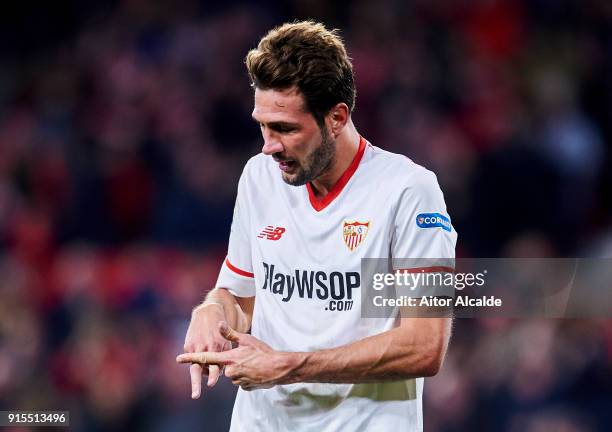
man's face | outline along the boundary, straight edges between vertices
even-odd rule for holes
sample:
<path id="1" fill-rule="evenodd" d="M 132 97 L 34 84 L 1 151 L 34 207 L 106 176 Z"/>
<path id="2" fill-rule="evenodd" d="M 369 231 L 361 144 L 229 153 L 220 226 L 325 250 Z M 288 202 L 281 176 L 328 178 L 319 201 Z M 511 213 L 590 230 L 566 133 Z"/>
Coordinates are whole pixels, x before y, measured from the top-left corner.
<path id="1" fill-rule="evenodd" d="M 328 133 L 326 127 L 320 128 L 312 114 L 306 111 L 303 97 L 296 89 L 280 90 L 265 90 L 255 89 L 255 104 L 252 116 L 260 125 L 264 141 L 262 152 L 273 157 L 278 162 L 282 177 L 285 182 L 294 186 L 300 186 L 315 179 L 325 172 L 333 163 L 336 150 L 335 141 Z"/>

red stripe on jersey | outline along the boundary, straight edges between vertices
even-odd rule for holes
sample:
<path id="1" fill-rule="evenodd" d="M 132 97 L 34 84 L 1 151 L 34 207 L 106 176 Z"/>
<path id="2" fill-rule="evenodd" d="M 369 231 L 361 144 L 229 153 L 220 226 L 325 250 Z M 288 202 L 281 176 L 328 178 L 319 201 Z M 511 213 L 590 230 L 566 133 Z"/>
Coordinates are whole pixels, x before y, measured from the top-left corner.
<path id="1" fill-rule="evenodd" d="M 395 271 L 406 273 L 424 273 L 445 272 L 454 273 L 455 269 L 451 267 L 443 266 L 433 266 L 429 267 L 421 267 L 406 269 L 396 269 Z"/>
<path id="2" fill-rule="evenodd" d="M 320 211 L 327 207 L 341 192 L 357 169 L 365 151 L 366 145 L 366 140 L 361 136 L 358 150 L 351 163 L 349 166 L 336 183 L 324 197 L 319 200 L 315 195 L 310 182 L 307 183 L 307 188 L 310 202 L 312 206 L 316 211 Z"/>
<path id="3" fill-rule="evenodd" d="M 234 272 L 242 276 L 253 278 L 254 278 L 254 273 L 248 272 L 237 267 L 231 264 L 228 258 L 226 258 L 225 262 L 228 268 Z"/>

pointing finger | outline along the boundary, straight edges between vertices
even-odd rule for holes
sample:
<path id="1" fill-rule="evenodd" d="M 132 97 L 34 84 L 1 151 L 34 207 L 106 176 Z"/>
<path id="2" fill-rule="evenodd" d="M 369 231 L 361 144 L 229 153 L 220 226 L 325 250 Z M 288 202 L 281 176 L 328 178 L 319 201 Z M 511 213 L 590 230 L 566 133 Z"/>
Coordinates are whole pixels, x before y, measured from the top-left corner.
<path id="1" fill-rule="evenodd" d="M 175 359 L 179 363 L 198 363 L 202 365 L 211 364 L 223 365 L 231 363 L 229 351 L 223 352 L 207 352 L 187 353 L 181 354 Z"/>

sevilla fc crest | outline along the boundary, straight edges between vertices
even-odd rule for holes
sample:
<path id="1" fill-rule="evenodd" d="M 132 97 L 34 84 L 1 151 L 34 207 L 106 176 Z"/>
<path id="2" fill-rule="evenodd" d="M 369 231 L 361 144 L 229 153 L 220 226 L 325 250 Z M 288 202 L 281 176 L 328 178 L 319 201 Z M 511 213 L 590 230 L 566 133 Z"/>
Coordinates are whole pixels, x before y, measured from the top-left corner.
<path id="1" fill-rule="evenodd" d="M 351 252 L 360 245 L 365 238 L 368 232 L 370 222 L 365 222 L 353 221 L 355 222 L 344 221 L 343 226 L 343 238 L 346 245 Z"/>

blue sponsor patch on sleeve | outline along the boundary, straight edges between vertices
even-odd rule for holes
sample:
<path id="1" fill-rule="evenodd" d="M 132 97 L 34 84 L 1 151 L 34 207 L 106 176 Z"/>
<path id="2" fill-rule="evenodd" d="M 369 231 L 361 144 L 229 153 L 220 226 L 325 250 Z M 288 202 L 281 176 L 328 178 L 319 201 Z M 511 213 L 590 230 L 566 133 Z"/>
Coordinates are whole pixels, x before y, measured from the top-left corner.
<path id="1" fill-rule="evenodd" d="M 421 213 L 416 216 L 416 222 L 418 227 L 423 228 L 434 228 L 438 227 L 450 232 L 452 230 L 452 226 L 449 218 L 439 213 Z"/>

